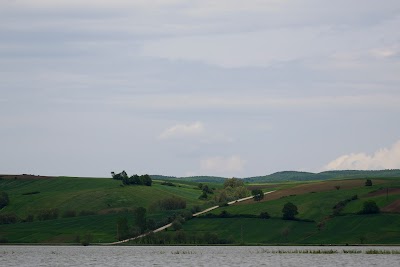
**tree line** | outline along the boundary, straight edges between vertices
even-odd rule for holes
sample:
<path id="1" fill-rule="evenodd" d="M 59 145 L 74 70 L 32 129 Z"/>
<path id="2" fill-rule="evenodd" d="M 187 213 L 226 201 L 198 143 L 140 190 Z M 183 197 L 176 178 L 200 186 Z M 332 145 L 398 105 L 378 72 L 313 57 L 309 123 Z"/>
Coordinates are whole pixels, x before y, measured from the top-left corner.
<path id="1" fill-rule="evenodd" d="M 121 180 L 124 185 L 140 185 L 151 186 L 152 184 L 152 180 L 150 176 L 151 175 L 146 174 L 142 175 L 138 176 L 140 175 L 135 174 L 129 177 L 127 173 L 124 171 L 121 172 L 116 174 L 115 172 L 111 172 L 111 175 L 113 179 L 117 180 Z"/>

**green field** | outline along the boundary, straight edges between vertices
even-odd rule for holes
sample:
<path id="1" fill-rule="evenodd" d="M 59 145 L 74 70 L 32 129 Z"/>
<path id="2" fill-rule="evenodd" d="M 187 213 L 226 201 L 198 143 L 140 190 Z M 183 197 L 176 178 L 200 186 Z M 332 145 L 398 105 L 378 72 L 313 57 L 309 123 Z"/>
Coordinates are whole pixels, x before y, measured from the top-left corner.
<path id="1" fill-rule="evenodd" d="M 362 210 L 365 200 L 374 200 L 381 209 L 396 200 L 400 199 L 400 193 L 392 193 L 387 195 L 371 196 L 373 192 L 387 188 L 400 188 L 400 180 L 394 179 L 387 179 L 369 187 L 363 186 L 363 179 L 360 186 L 355 186 L 351 188 L 336 190 L 333 186 L 329 191 L 313 192 L 295 195 L 289 195 L 263 202 L 252 201 L 244 203 L 239 203 L 211 211 L 210 214 L 219 217 L 223 211 L 228 218 L 211 218 L 207 217 L 195 219 L 185 224 L 184 229 L 189 233 L 199 233 L 203 231 L 213 231 L 221 238 L 232 238 L 236 244 L 241 242 L 240 234 L 243 228 L 243 238 L 245 243 L 251 244 L 255 243 L 274 244 L 347 244 L 367 243 L 372 244 L 400 244 L 400 213 L 390 214 L 360 215 L 356 214 Z M 288 202 L 293 202 L 298 208 L 297 221 L 287 221 L 281 219 L 283 205 Z M 350 201 L 342 210 L 339 216 L 333 216 L 333 206 L 340 201 L 350 198 L 356 194 L 358 199 Z M 271 219 L 250 218 L 258 215 L 262 212 L 269 212 Z M 316 191 L 321 183 L 309 183 L 310 186 L 315 185 Z M 316 226 L 321 222 L 325 224 L 320 229 Z M 342 181 L 338 180 L 337 185 Z"/>
<path id="2" fill-rule="evenodd" d="M 320 232 L 317 228 L 315 223 L 298 221 L 287 221 L 279 219 L 236 218 L 204 218 L 194 219 L 188 222 L 184 226 L 184 230 L 189 234 L 201 234 L 205 232 L 211 232 L 216 234 L 221 238 L 228 238 L 233 239 L 234 243 L 257 244 L 352 244 L 400 244 L 400 214 L 385 214 L 383 215 L 353 215 L 336 217 L 326 223 L 328 224 Z"/>
<path id="3" fill-rule="evenodd" d="M 161 199 L 171 196 L 179 196 L 186 200 L 189 207 L 195 205 L 201 205 L 203 201 L 197 200 L 201 193 L 196 187 L 196 185 L 186 184 L 179 184 L 175 187 L 161 185 L 160 182 L 154 182 L 152 187 L 144 186 L 121 186 L 121 182 L 113 179 L 95 178 L 54 178 L 50 179 L 24 180 L 4 179 L 0 180 L 0 190 L 8 193 L 11 203 L 0 212 L 13 212 L 22 218 L 30 214 L 36 214 L 40 209 L 57 207 L 61 213 L 66 210 L 103 212 L 105 213 L 114 209 L 143 207 L 148 208 L 155 202 Z M 28 194 L 33 192 L 40 192 L 35 194 Z"/>
<path id="4" fill-rule="evenodd" d="M 93 242 L 109 242 L 116 241 L 116 222 L 119 217 L 128 217 L 130 224 L 133 219 L 132 210 L 138 207 L 146 207 L 148 217 L 159 221 L 164 220 L 175 211 L 158 211 L 152 209 L 153 204 L 159 200 L 174 196 L 185 199 L 188 210 L 195 205 L 204 205 L 204 201 L 198 199 L 201 193 L 196 184 L 188 182 L 180 183 L 175 182 L 175 186 L 162 186 L 160 181 L 153 181 L 153 186 L 121 186 L 121 182 L 113 179 L 95 178 L 81 178 L 61 177 L 46 179 L 0 179 L 0 191 L 7 192 L 11 203 L 1 210 L 0 214 L 6 214 L 13 213 L 23 220 L 29 215 L 33 215 L 35 221 L 0 225 L 0 238 L 5 238 L 8 242 L 17 243 L 41 243 L 76 242 L 76 237 L 90 233 L 93 237 Z M 56 208 L 59 212 L 59 219 L 39 221 L 35 218 L 40 211 L 48 208 Z M 78 213 L 84 211 L 96 214 L 89 216 L 78 216 L 70 218 L 62 218 L 63 213 L 72 210 Z"/>
<path id="5" fill-rule="evenodd" d="M 274 184 L 245 184 L 251 188 L 260 188 L 265 191 L 278 190 L 274 193 L 266 196 L 266 201 L 257 202 L 249 201 L 219 208 L 210 212 L 213 217 L 194 218 L 183 223 L 183 231 L 187 237 L 185 244 L 192 242 L 191 237 L 200 237 L 207 233 L 215 233 L 219 239 L 235 244 L 355 244 L 363 243 L 370 244 L 400 244 L 400 212 L 384 213 L 369 215 L 357 215 L 366 200 L 374 200 L 381 209 L 400 199 L 400 179 L 393 178 L 373 180 L 373 186 L 364 186 L 365 179 L 349 180 L 290 182 Z M 118 218 L 126 217 L 131 226 L 134 220 L 133 210 L 138 207 L 146 207 L 148 219 L 153 219 L 157 222 L 165 221 L 167 217 L 171 217 L 176 211 L 162 211 L 154 209 L 154 203 L 167 197 L 176 196 L 186 200 L 188 210 L 195 206 L 207 206 L 206 201 L 198 199 L 202 192 L 196 182 L 171 180 L 175 186 L 162 185 L 162 181 L 153 181 L 153 186 L 123 186 L 121 181 L 102 178 L 82 178 L 61 177 L 45 179 L 0 179 L 0 191 L 7 192 L 10 199 L 9 205 L 0 210 L 0 214 L 14 213 L 22 220 L 31 214 L 35 218 L 33 222 L 20 222 L 13 224 L 0 224 L 0 240 L 6 240 L 11 243 L 76 243 L 90 233 L 93 243 L 104 243 L 117 241 L 117 231 L 116 227 Z M 286 202 L 293 202 L 298 208 L 297 220 L 282 220 L 282 208 Z M 57 219 L 38 221 L 36 217 L 40 211 L 49 208 L 57 208 L 60 214 Z M 333 206 L 339 202 L 350 198 L 357 194 L 357 199 L 348 202 L 335 217 Z M 63 218 L 62 213 L 73 210 L 77 212 L 88 211 L 96 215 L 81 216 Z M 261 212 L 268 212 L 272 218 L 266 219 L 257 218 Z M 165 234 L 170 235 L 170 240 L 174 240 L 175 231 L 169 229 Z M 217 184 L 209 184 L 217 189 L 222 187 Z M 387 187 L 391 189 L 387 195 L 383 193 Z M 226 213 L 224 218 L 219 217 L 222 211 Z M 178 243 L 184 241 L 172 241 L 168 244 Z M 338 191 L 333 185 L 341 185 Z"/>

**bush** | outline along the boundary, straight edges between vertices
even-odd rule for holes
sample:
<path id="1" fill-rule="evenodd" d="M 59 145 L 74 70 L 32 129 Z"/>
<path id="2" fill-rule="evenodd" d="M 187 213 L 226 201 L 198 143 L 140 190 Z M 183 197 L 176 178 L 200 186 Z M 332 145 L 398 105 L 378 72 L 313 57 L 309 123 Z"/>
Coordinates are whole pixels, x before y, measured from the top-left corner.
<path id="1" fill-rule="evenodd" d="M 176 187 L 176 185 L 171 182 L 170 182 L 165 181 L 160 184 L 162 185 Z"/>
<path id="2" fill-rule="evenodd" d="M 172 228 L 176 231 L 180 230 L 181 228 L 182 230 L 182 223 L 178 220 L 174 220 L 172 224 Z"/>
<path id="3" fill-rule="evenodd" d="M 42 221 L 44 220 L 48 220 L 57 219 L 59 214 L 58 211 L 58 209 L 52 208 L 48 208 L 50 209 L 46 209 L 40 210 L 37 216 L 38 220 Z"/>
<path id="4" fill-rule="evenodd" d="M 204 200 L 208 199 L 208 196 L 206 192 L 204 191 L 203 191 L 199 198 L 200 200 Z"/>
<path id="5" fill-rule="evenodd" d="M 235 188 L 235 187 L 244 186 L 244 182 L 240 179 L 234 178 L 230 178 L 232 179 L 226 179 L 224 183 L 224 188 L 230 187 Z"/>
<path id="6" fill-rule="evenodd" d="M 198 205 L 194 206 L 191 208 L 191 210 L 192 214 L 200 212 L 201 210 L 200 206 L 196 206 Z"/>
<path id="7" fill-rule="evenodd" d="M 287 202 L 284 206 L 282 210 L 283 215 L 283 219 L 286 220 L 293 220 L 298 213 L 298 211 L 297 206 L 290 202 Z"/>
<path id="8" fill-rule="evenodd" d="M 256 201 L 260 201 L 264 198 L 264 194 L 262 190 L 260 189 L 255 189 L 253 190 L 252 191 L 253 199 Z"/>
<path id="9" fill-rule="evenodd" d="M 224 210 L 219 214 L 219 217 L 223 218 L 227 218 L 231 216 L 230 215 L 228 211 Z"/>
<path id="10" fill-rule="evenodd" d="M 261 212 L 259 216 L 261 219 L 269 219 L 270 217 L 269 213 L 267 212 Z"/>
<path id="11" fill-rule="evenodd" d="M 184 199 L 177 197 L 174 196 L 174 197 L 167 198 L 159 201 L 157 202 L 157 206 L 162 210 L 170 210 L 185 209 L 186 207 L 186 202 Z"/>
<path id="12" fill-rule="evenodd" d="M 366 179 L 365 186 L 372 186 L 372 182 L 371 179 Z"/>
<path id="13" fill-rule="evenodd" d="M 0 224 L 14 224 L 18 222 L 18 217 L 13 213 L 6 213 L 4 214 L 0 214 Z"/>
<path id="14" fill-rule="evenodd" d="M 369 201 L 365 201 L 363 204 L 363 209 L 358 213 L 363 214 L 372 214 L 379 213 L 380 211 L 379 207 L 377 205 L 374 201 L 370 200 Z"/>

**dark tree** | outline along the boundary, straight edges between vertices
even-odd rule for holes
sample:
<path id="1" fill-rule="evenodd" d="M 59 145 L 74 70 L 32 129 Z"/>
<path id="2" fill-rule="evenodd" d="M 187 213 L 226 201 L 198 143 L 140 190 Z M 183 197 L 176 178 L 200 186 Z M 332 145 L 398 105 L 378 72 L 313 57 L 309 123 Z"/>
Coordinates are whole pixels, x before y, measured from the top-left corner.
<path id="1" fill-rule="evenodd" d="M 122 218 L 118 218 L 117 225 L 117 239 L 119 240 L 123 240 L 127 238 L 128 238 L 129 234 L 129 230 L 128 221 L 126 217 L 120 217 Z"/>
<path id="2" fill-rule="evenodd" d="M 143 207 L 138 207 L 134 212 L 134 217 L 135 225 L 139 228 L 141 232 L 145 232 L 143 231 L 146 230 L 146 209 Z"/>
<path id="3" fill-rule="evenodd" d="M 260 189 L 255 189 L 253 190 L 252 191 L 253 199 L 256 201 L 260 201 L 264 198 L 264 194 L 262 190 Z"/>
<path id="4" fill-rule="evenodd" d="M 151 186 L 152 185 L 152 181 L 151 177 L 147 174 L 146 174 L 142 176 L 141 175 L 142 184 L 147 186 Z"/>
<path id="5" fill-rule="evenodd" d="M 283 219 L 288 220 L 293 220 L 298 213 L 298 211 L 297 206 L 290 202 L 287 202 L 284 206 L 282 210 L 283 215 Z"/>
<path id="6" fill-rule="evenodd" d="M 366 179 L 365 186 L 372 186 L 372 182 L 371 179 Z"/>
<path id="7" fill-rule="evenodd" d="M 155 220 L 153 219 L 148 219 L 147 222 L 147 227 L 149 230 L 153 230 L 157 228 L 157 225 Z"/>
<path id="8" fill-rule="evenodd" d="M 178 220 L 174 220 L 172 224 L 172 228 L 176 231 L 182 229 L 182 223 Z"/>
<path id="9" fill-rule="evenodd" d="M 5 192 L 0 192 L 0 209 L 1 209 L 9 204 L 9 198 L 7 193 Z"/>
<path id="10" fill-rule="evenodd" d="M 379 213 L 380 211 L 379 207 L 377 205 L 375 201 L 369 200 L 370 201 L 365 201 L 363 204 L 363 208 L 361 212 L 359 213 L 364 214 L 370 214 Z"/>
<path id="11" fill-rule="evenodd" d="M 259 216 L 261 219 L 269 219 L 270 217 L 269 213 L 267 212 L 261 212 Z"/>

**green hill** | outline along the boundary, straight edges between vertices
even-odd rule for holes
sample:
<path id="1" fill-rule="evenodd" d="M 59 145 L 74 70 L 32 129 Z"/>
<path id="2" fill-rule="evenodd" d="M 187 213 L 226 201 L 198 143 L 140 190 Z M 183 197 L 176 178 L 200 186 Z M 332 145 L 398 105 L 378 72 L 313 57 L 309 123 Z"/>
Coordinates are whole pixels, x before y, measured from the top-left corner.
<path id="1" fill-rule="evenodd" d="M 263 201 L 257 202 L 250 200 L 218 208 L 199 218 L 192 219 L 184 224 L 183 231 L 186 236 L 185 242 L 207 242 L 207 234 L 212 233 L 216 242 L 226 242 L 236 244 L 242 243 L 249 244 L 364 244 L 400 244 L 400 179 L 373 179 L 373 186 L 365 186 L 365 179 L 345 180 L 298 183 L 265 196 Z M 288 202 L 292 202 L 298 207 L 298 214 L 295 220 L 282 220 L 282 208 Z M 380 214 L 358 214 L 363 208 L 363 203 L 369 200 L 374 200 L 381 210 Z M 263 219 L 259 217 L 262 212 L 268 212 L 270 219 Z M 177 232 L 170 232 L 172 241 Z M 335 208 L 344 202 L 346 203 L 340 208 Z"/>
<path id="2" fill-rule="evenodd" d="M 198 199 L 202 191 L 194 184 L 181 183 L 177 182 L 171 186 L 165 185 L 160 181 L 153 181 L 153 186 L 123 186 L 121 182 L 113 179 L 95 178 L 47 177 L 32 177 L 16 176 L 0 179 L 0 191 L 7 192 L 10 204 L 0 210 L 0 216 L 11 215 L 16 216 L 22 222 L 14 224 L 0 224 L 0 237 L 10 242 L 70 242 L 75 239 L 76 235 L 82 235 L 87 232 L 97 237 L 102 242 L 109 242 L 116 241 L 116 222 L 119 217 L 127 217 L 132 221 L 134 208 L 142 207 L 146 208 L 148 217 L 155 219 L 156 223 L 164 223 L 167 218 L 172 215 L 175 211 L 157 209 L 156 205 L 159 201 L 173 197 L 182 198 L 186 203 L 186 210 L 190 210 L 193 206 L 204 206 L 205 202 Z M 39 216 L 42 212 L 51 209 L 56 209 L 58 214 L 57 219 L 51 220 L 39 221 Z M 95 222 L 96 227 L 92 227 Z M 46 229 L 46 234 L 42 233 Z M 24 236 L 24 232 L 29 234 Z"/>
<path id="3" fill-rule="evenodd" d="M 10 203 L 0 210 L 0 242 L 23 243 L 75 243 L 90 234 L 93 243 L 113 242 L 117 240 L 117 222 L 124 218 L 131 227 L 135 220 L 134 210 L 143 206 L 147 211 L 147 220 L 159 225 L 163 225 L 177 218 L 183 225 L 182 230 L 176 231 L 172 229 L 137 240 L 132 243 L 169 244 L 218 244 L 222 243 L 239 244 L 317 244 L 336 243 L 400 244 L 400 179 L 394 177 L 398 170 L 365 172 L 357 171 L 343 171 L 318 174 L 299 172 L 282 172 L 271 175 L 277 179 L 290 181 L 271 184 L 246 183 L 249 189 L 258 188 L 265 191 L 276 190 L 276 192 L 266 195 L 262 201 L 256 202 L 252 199 L 216 209 L 201 217 L 183 221 L 177 214 L 184 216 L 190 210 L 215 205 L 212 201 L 199 199 L 202 192 L 197 185 L 202 181 L 210 181 L 216 195 L 222 187 L 220 177 L 192 177 L 188 179 L 168 177 L 164 179 L 154 180 L 152 186 L 132 185 L 123 185 L 121 181 L 108 178 L 46 177 L 22 175 L 0 177 L 0 191 L 7 193 Z M 173 210 L 159 209 L 159 203 L 171 198 L 184 200 L 187 207 Z M 282 220 L 282 207 L 289 201 L 297 206 L 299 213 L 294 220 Z M 380 214 L 362 215 L 358 214 L 367 200 L 373 200 L 381 210 Z M 43 220 L 39 218 L 42 213 L 52 209 L 58 210 L 56 218 Z M 373 186 L 365 186 L 365 174 L 377 177 L 387 174 L 389 178 L 372 178 Z M 310 177 L 320 177 L 317 175 L 336 177 L 309 181 Z M 258 216 L 263 212 L 268 212 L 270 219 L 262 219 Z M 12 215 L 19 219 L 12 222 L 3 219 Z M 131 228 L 130 236 L 137 234 L 135 228 Z M 353 176 L 362 178 L 348 179 Z M 341 175 L 346 179 L 338 179 Z"/>
<path id="4" fill-rule="evenodd" d="M 381 178 L 400 177 L 400 170 L 396 169 L 397 170 L 368 170 L 370 171 L 352 170 L 328 171 L 317 173 L 306 172 L 288 171 L 279 172 L 268 175 L 254 177 L 244 178 L 245 182 L 256 183 L 276 182 L 295 181 L 301 181 L 324 180 L 334 179 L 349 178 Z"/>

